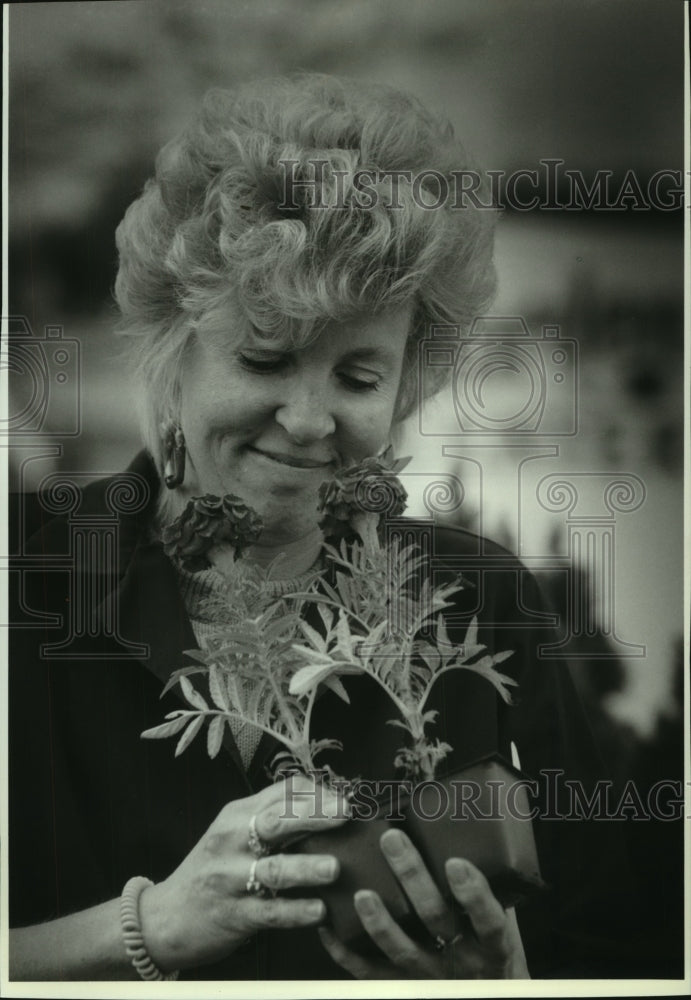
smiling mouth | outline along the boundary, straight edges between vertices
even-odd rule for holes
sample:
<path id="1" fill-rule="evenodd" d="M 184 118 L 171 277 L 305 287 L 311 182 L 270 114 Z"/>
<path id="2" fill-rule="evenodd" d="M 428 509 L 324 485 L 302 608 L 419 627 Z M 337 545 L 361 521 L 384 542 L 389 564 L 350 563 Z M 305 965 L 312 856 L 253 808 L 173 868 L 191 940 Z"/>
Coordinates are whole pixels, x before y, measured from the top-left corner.
<path id="1" fill-rule="evenodd" d="M 252 447 L 251 450 L 260 455 L 281 464 L 292 468 L 305 469 L 322 469 L 327 467 L 332 464 L 330 460 L 320 460 L 287 454 L 274 452 Z"/>

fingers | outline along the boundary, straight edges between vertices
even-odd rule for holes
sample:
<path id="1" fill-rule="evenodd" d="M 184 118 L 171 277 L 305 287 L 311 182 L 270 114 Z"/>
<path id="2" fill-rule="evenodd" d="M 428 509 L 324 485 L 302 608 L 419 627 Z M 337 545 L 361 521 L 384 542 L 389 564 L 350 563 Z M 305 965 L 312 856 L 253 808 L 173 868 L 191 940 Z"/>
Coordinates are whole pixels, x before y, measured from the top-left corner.
<path id="1" fill-rule="evenodd" d="M 318 924 L 325 918 L 326 910 L 324 903 L 317 899 L 306 899 L 294 900 L 277 897 L 273 899 L 263 899 L 259 897 L 249 897 L 244 901 L 243 912 L 244 921 L 248 929 L 254 931 L 273 928 L 293 928 Z"/>
<path id="2" fill-rule="evenodd" d="M 277 854 L 258 859 L 249 859 L 237 856 L 225 862 L 215 870 L 205 874 L 205 886 L 218 897 L 243 897 L 247 894 L 250 878 L 259 883 L 265 889 L 275 892 L 285 889 L 322 886 L 333 882 L 339 874 L 339 862 L 331 855 Z"/>
<path id="3" fill-rule="evenodd" d="M 364 928 L 386 957 L 396 966 L 403 970 L 412 978 L 435 978 L 439 975 L 438 964 L 432 956 L 425 951 L 408 936 L 391 917 L 377 893 L 367 890 L 361 890 L 354 895 L 355 908 Z"/>
<path id="4" fill-rule="evenodd" d="M 399 830 L 390 829 L 380 837 L 380 845 L 389 865 L 395 874 L 418 915 L 433 937 L 440 936 L 446 940 L 455 936 L 454 917 L 426 868 L 420 855 L 408 837 Z"/>
<path id="5" fill-rule="evenodd" d="M 254 815 L 254 834 L 272 850 L 304 834 L 341 825 L 349 818 L 350 808 L 345 798 L 337 795 L 312 778 L 297 775 L 289 779 L 270 786 L 252 796 L 227 803 L 205 835 L 204 849 L 208 855 L 217 856 L 250 849 L 250 821 Z"/>
<path id="6" fill-rule="evenodd" d="M 339 865 L 336 858 L 329 855 L 278 854 L 266 857 L 259 860 L 254 871 L 256 879 L 264 886 L 273 891 L 302 886 L 318 886 L 333 882 L 339 874 Z"/>
<path id="7" fill-rule="evenodd" d="M 299 782 L 282 783 L 283 787 L 278 797 L 273 797 L 256 811 L 255 828 L 258 836 L 271 847 L 284 843 L 299 834 L 314 832 L 340 825 L 349 818 L 350 810 L 347 801 L 341 796 L 336 795 L 319 783 L 304 780 Z"/>
<path id="8" fill-rule="evenodd" d="M 389 974 L 382 971 L 381 967 L 349 949 L 326 927 L 318 927 L 318 933 L 323 945 L 333 960 L 337 964 L 355 978 L 360 979 L 391 978 Z"/>
<path id="9" fill-rule="evenodd" d="M 477 868 L 467 861 L 457 858 L 451 858 L 446 863 L 446 874 L 452 894 L 466 912 L 471 922 L 480 946 L 499 964 L 508 960 L 510 955 L 510 948 L 507 930 L 508 926 L 505 912 L 493 893 L 485 877 Z"/>

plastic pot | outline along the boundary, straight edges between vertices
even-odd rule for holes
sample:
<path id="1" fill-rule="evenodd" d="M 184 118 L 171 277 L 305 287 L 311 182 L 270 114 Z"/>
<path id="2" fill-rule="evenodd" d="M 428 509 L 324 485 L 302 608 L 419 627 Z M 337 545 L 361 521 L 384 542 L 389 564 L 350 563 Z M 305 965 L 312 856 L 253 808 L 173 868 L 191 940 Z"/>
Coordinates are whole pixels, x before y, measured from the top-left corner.
<path id="1" fill-rule="evenodd" d="M 354 907 L 353 896 L 360 889 L 376 891 L 394 920 L 413 938 L 429 943 L 431 937 L 415 912 L 381 852 L 379 841 L 385 831 L 395 826 L 404 830 L 415 844 L 435 882 L 448 900 L 452 900 L 445 872 L 445 861 L 452 857 L 462 857 L 472 862 L 486 875 L 495 895 L 504 906 L 515 906 L 543 888 L 531 822 L 528 818 L 529 806 L 523 776 L 500 758 L 492 757 L 478 761 L 440 779 L 411 786 L 410 793 L 400 795 L 397 808 L 392 808 L 391 794 L 377 798 L 369 797 L 371 818 L 353 818 L 340 828 L 299 839 L 290 849 L 308 853 L 329 853 L 340 859 L 340 875 L 334 884 L 310 892 L 325 901 L 328 923 L 340 940 L 361 953 L 374 953 L 377 949 L 363 928 Z M 458 909 L 459 926 L 465 925 L 465 918 Z"/>
<path id="2" fill-rule="evenodd" d="M 471 862 L 484 873 L 497 899 L 506 907 L 518 905 L 545 886 L 540 874 L 537 852 L 530 817 L 530 810 L 525 780 L 521 773 L 497 756 L 483 759 L 435 781 L 421 783 L 414 788 L 405 812 L 404 828 L 420 852 L 434 880 L 447 898 L 451 898 L 445 873 L 445 862 L 451 857 L 461 857 Z"/>

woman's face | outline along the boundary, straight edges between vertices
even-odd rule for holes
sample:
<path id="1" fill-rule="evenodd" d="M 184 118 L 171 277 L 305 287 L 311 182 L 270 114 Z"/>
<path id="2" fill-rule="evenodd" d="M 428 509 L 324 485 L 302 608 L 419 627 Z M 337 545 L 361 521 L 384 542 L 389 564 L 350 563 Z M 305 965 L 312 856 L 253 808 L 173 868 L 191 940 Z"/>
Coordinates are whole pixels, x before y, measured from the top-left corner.
<path id="1" fill-rule="evenodd" d="M 391 427 L 412 311 L 408 306 L 354 321 L 329 323 L 317 339 L 303 349 L 289 351 L 270 348 L 253 337 L 249 326 L 230 336 L 228 330 L 200 332 L 190 344 L 183 369 L 181 426 L 186 440 L 188 463 L 184 490 L 190 495 L 235 493 L 260 513 L 265 523 L 263 544 L 293 543 L 315 531 L 317 524 L 317 491 L 321 482 L 332 477 L 338 467 L 377 453 L 386 443 Z"/>

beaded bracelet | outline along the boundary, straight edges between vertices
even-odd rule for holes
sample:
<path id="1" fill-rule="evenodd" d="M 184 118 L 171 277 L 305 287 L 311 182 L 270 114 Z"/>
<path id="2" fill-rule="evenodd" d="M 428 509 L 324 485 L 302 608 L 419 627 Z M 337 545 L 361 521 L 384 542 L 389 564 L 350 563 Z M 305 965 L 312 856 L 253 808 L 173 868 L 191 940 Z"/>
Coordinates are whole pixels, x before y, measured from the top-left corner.
<path id="1" fill-rule="evenodd" d="M 154 885 L 152 881 L 145 877 L 135 876 L 126 883 L 121 896 L 121 923 L 124 943 L 127 956 L 131 959 L 132 964 L 141 978 L 148 981 L 176 980 L 180 974 L 178 970 L 165 976 L 156 966 L 149 955 L 144 942 L 139 917 L 139 899 L 144 889 Z"/>

